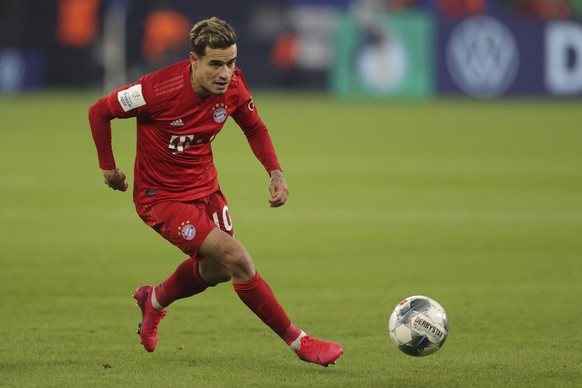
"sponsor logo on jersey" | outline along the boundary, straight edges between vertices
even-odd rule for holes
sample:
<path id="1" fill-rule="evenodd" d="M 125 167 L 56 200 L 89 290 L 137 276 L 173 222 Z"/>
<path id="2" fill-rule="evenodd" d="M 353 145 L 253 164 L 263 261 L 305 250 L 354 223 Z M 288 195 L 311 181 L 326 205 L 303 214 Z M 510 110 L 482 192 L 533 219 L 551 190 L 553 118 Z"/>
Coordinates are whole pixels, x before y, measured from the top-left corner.
<path id="1" fill-rule="evenodd" d="M 214 121 L 217 123 L 221 123 L 225 122 L 228 116 L 228 113 L 226 109 L 228 107 L 224 103 L 220 103 L 219 105 L 218 103 L 211 109 L 214 111 L 213 116 Z"/>
<path id="2" fill-rule="evenodd" d="M 189 241 L 194 239 L 196 235 L 196 231 L 195 227 L 191 224 L 189 222 L 191 221 L 185 221 L 187 222 L 182 223 L 180 227 L 177 229 L 179 229 L 179 233 L 184 239 Z"/>
<path id="3" fill-rule="evenodd" d="M 184 124 L 183 120 L 180 118 L 176 120 L 175 120 L 170 123 L 170 125 L 175 126 L 183 126 Z"/>
<path id="4" fill-rule="evenodd" d="M 176 154 L 180 154 L 184 153 L 185 148 L 190 146 L 195 137 L 193 133 L 189 135 L 172 135 L 168 147 L 175 152 L 172 153 Z"/>
<path id="5" fill-rule="evenodd" d="M 137 84 L 126 89 L 119 91 L 117 95 L 118 100 L 123 110 L 126 112 L 146 104 L 145 100 L 142 93 L 142 88 L 141 84 Z"/>

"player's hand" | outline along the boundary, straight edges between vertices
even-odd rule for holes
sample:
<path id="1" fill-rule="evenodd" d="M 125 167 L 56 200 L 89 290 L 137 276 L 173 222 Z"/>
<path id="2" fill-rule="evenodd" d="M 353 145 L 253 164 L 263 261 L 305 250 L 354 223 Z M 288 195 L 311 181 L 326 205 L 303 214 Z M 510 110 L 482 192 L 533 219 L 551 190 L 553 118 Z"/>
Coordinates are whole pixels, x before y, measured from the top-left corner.
<path id="1" fill-rule="evenodd" d="M 289 195 L 289 191 L 283 172 L 279 170 L 272 170 L 271 173 L 271 178 L 269 184 L 269 190 L 271 197 L 269 200 L 270 207 L 279 207 L 285 204 Z"/>
<path id="2" fill-rule="evenodd" d="M 114 190 L 126 191 L 128 187 L 128 183 L 125 182 L 126 177 L 124 173 L 122 173 L 118 168 L 113 170 L 102 170 L 103 175 L 105 184 Z"/>

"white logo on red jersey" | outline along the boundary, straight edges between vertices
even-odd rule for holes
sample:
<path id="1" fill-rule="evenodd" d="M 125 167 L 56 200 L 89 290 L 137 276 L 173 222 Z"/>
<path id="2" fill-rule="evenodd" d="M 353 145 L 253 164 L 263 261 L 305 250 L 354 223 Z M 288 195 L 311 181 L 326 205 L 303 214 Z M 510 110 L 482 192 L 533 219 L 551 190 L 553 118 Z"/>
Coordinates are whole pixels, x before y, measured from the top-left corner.
<path id="1" fill-rule="evenodd" d="M 183 126 L 184 124 L 183 120 L 180 118 L 176 120 L 175 120 L 170 123 L 170 125 L 175 126 Z"/>
<path id="2" fill-rule="evenodd" d="M 168 147 L 169 149 L 174 150 L 174 154 L 179 154 L 184 153 L 184 148 L 190 146 L 191 142 L 195 139 L 193 134 L 189 135 L 180 135 L 182 136 L 173 135 L 171 136 L 170 141 Z"/>
<path id="3" fill-rule="evenodd" d="M 197 145 L 203 143 L 210 143 L 215 139 L 215 135 L 213 135 L 208 138 L 196 138 L 195 134 L 190 134 L 188 135 L 172 135 L 169 141 L 168 148 L 174 151 L 173 154 L 182 154 L 185 152 L 185 148 L 193 145 Z"/>

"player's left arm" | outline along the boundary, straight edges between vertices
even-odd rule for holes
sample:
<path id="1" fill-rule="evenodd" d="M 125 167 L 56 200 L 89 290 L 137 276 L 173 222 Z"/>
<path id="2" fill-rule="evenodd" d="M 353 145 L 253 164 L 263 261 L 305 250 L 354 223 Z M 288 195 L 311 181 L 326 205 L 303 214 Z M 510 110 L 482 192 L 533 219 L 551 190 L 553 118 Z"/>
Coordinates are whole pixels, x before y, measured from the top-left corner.
<path id="1" fill-rule="evenodd" d="M 255 156 L 262 164 L 270 176 L 269 187 L 270 196 L 269 201 L 270 207 L 279 207 L 285 204 L 289 195 L 289 189 L 287 185 L 285 177 L 280 165 L 270 136 L 265 125 L 260 120 L 256 125 L 249 127 L 241 126 L 248 140 L 250 146 Z"/>
<path id="2" fill-rule="evenodd" d="M 266 127 L 258 115 L 252 99 L 249 95 L 248 101 L 241 105 L 233 115 L 234 119 L 243 131 L 255 156 L 261 163 L 270 176 L 269 187 L 270 198 L 269 203 L 271 207 L 279 207 L 285 204 L 288 198 L 289 190 L 275 151 L 272 140 Z"/>
<path id="3" fill-rule="evenodd" d="M 288 198 L 289 190 L 282 170 L 280 165 L 270 136 L 267 128 L 260 117 L 243 75 L 241 71 L 237 68 L 233 77 L 233 89 L 238 97 L 237 108 L 233 113 L 232 117 L 243 131 L 255 156 L 261 163 L 270 176 L 269 187 L 270 198 L 269 203 L 271 207 L 279 207 L 285 204 Z"/>

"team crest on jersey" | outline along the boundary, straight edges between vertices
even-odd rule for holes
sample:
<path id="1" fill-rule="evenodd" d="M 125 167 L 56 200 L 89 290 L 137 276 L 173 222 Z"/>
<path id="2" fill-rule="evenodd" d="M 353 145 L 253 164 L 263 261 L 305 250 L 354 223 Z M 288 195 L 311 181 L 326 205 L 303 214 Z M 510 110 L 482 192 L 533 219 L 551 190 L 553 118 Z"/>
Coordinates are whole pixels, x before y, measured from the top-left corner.
<path id="1" fill-rule="evenodd" d="M 193 240 L 196 235 L 196 231 L 195 227 L 191 224 L 190 225 L 190 221 L 186 221 L 181 224 L 182 225 L 178 227 L 179 233 L 184 239 L 189 240 L 187 241 Z"/>
<path id="2" fill-rule="evenodd" d="M 217 123 L 221 123 L 225 122 L 228 116 L 228 113 L 226 109 L 228 106 L 223 103 L 218 104 L 218 103 L 211 109 L 214 111 L 213 116 L 215 122 Z"/>

